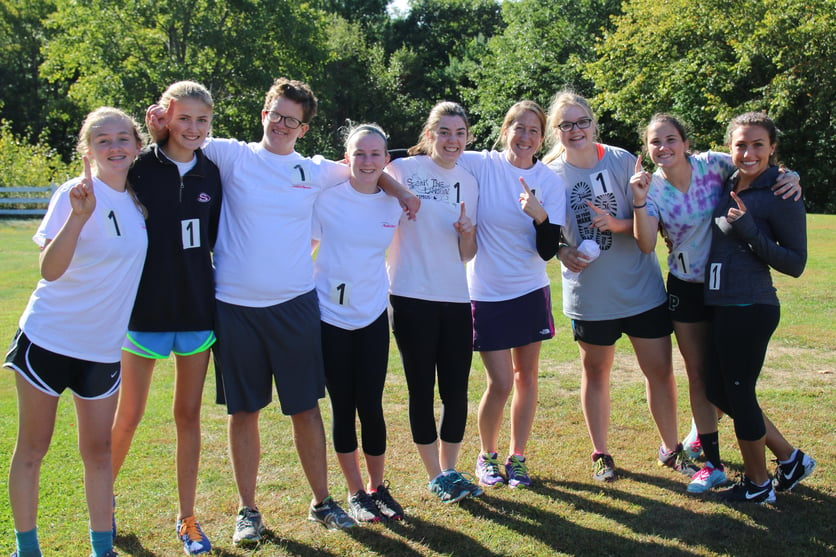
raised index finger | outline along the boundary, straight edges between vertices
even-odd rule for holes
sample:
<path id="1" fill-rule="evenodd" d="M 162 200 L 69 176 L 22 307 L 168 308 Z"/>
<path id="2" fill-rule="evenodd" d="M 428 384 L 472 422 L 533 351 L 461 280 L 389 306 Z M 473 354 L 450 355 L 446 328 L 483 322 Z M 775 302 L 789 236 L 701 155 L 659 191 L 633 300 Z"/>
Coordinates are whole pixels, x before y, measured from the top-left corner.
<path id="1" fill-rule="evenodd" d="M 746 207 L 745 205 L 737 194 L 733 191 L 731 191 L 731 196 L 738 206 L 739 210 L 746 212 Z"/>
<path id="2" fill-rule="evenodd" d="M 634 172 L 637 173 L 643 171 L 642 162 L 642 157 L 640 154 L 637 158 Z"/>
<path id="3" fill-rule="evenodd" d="M 88 156 L 84 155 L 82 158 L 84 167 L 84 179 L 92 184 L 92 174 L 91 165 Z"/>
<path id="4" fill-rule="evenodd" d="M 586 203 L 591 209 L 597 213 L 597 214 L 602 215 L 607 213 L 605 210 L 598 207 L 594 205 L 591 201 L 587 200 Z"/>
<path id="5" fill-rule="evenodd" d="M 522 186 L 525 193 L 530 195 L 531 191 L 524 178 L 520 176 L 519 180 Z"/>
<path id="6" fill-rule="evenodd" d="M 465 202 L 461 202 L 460 207 L 460 219 L 465 218 L 466 216 Z"/>

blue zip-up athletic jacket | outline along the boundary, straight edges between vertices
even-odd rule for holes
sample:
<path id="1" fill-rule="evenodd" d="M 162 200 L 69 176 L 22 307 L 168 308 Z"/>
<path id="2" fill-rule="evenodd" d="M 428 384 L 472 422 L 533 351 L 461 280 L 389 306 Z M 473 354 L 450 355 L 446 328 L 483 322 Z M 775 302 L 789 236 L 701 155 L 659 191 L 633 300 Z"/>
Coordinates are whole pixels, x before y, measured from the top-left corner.
<path id="1" fill-rule="evenodd" d="M 797 278 L 805 268 L 807 256 L 806 231 L 806 213 L 803 203 L 775 196 L 771 190 L 779 171 L 774 165 L 765 171 L 748 188 L 737 194 L 746 207 L 746 214 L 730 224 L 725 220 L 729 208 L 736 205 L 730 194 L 738 176 L 737 172 L 728 179 L 713 217 L 711 251 L 705 270 L 705 304 L 713 306 L 763 304 L 780 305 L 772 280 L 769 267 Z"/>

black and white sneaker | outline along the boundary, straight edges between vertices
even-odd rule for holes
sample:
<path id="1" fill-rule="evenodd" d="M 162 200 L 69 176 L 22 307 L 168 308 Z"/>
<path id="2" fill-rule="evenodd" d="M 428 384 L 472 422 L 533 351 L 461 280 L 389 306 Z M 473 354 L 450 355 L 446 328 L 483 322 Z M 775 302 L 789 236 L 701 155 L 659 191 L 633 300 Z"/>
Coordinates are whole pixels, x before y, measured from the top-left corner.
<path id="1" fill-rule="evenodd" d="M 384 481 L 384 483 L 378 486 L 375 490 L 371 492 L 371 498 L 379 510 L 381 515 L 388 520 L 402 520 L 404 517 L 404 511 L 402 507 L 391 495 L 388 481 Z"/>
<path id="2" fill-rule="evenodd" d="M 721 501 L 731 503 L 740 503 L 738 502 L 763 504 L 768 503 L 774 503 L 776 499 L 775 493 L 771 481 L 764 486 L 758 486 L 743 474 L 739 481 L 729 488 L 719 492 L 718 496 Z"/>
<path id="3" fill-rule="evenodd" d="M 810 475 L 814 470 L 816 466 L 816 461 L 804 453 L 800 450 L 796 450 L 796 455 L 791 462 L 784 464 L 779 463 L 775 470 L 774 477 L 772 484 L 776 491 L 790 491 L 802 480 Z"/>

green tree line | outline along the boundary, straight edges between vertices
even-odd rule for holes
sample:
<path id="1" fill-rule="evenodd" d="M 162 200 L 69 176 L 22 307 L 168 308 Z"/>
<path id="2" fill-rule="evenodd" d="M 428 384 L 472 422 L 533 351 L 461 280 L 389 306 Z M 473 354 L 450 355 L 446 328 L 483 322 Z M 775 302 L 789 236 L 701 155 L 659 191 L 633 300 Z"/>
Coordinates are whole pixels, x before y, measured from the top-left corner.
<path id="1" fill-rule="evenodd" d="M 641 149 L 638 129 L 656 111 L 678 114 L 690 125 L 694 150 L 723 149 L 725 126 L 734 115 L 750 110 L 766 110 L 781 128 L 780 161 L 801 173 L 808 210 L 836 213 L 836 155 L 828 143 L 836 134 L 836 7 L 833 0 L 505 0 L 411 0 L 406 13 L 389 13 L 386 0 L 311 0 L 304 2 L 241 0 L 0 0 L 0 147 L 0 185 L 34 185 L 62 179 L 79 168 L 72 152 L 83 115 L 99 105 L 117 105 L 141 119 L 145 110 L 173 80 L 192 79 L 206 84 L 216 99 L 215 135 L 251 140 L 260 137 L 259 113 L 264 93 L 275 77 L 285 76 L 309 82 L 320 99 L 320 111 L 299 149 L 306 154 L 342 155 L 339 129 L 347 119 L 378 122 L 390 133 L 392 147 L 412 146 L 430 106 L 441 99 L 461 102 L 472 116 L 477 148 L 492 147 L 503 114 L 513 102 L 527 97 L 547 106 L 553 93 L 568 87 L 590 98 L 600 120 L 601 140 L 637 152 Z M 29 167 L 33 172 L 21 178 L 20 169 Z M 39 159 L 29 165 L 19 159 Z"/>

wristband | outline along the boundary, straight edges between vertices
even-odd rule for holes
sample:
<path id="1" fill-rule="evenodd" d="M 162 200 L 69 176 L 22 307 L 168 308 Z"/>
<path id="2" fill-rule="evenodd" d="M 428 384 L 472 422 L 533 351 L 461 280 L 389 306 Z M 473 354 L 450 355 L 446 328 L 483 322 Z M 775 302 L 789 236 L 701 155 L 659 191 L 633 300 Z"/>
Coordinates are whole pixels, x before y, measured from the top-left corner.
<path id="1" fill-rule="evenodd" d="M 635 205 L 634 203 L 633 208 L 635 209 L 639 209 L 643 208 L 647 206 L 647 202 L 645 201 L 644 203 L 640 205 Z"/>

